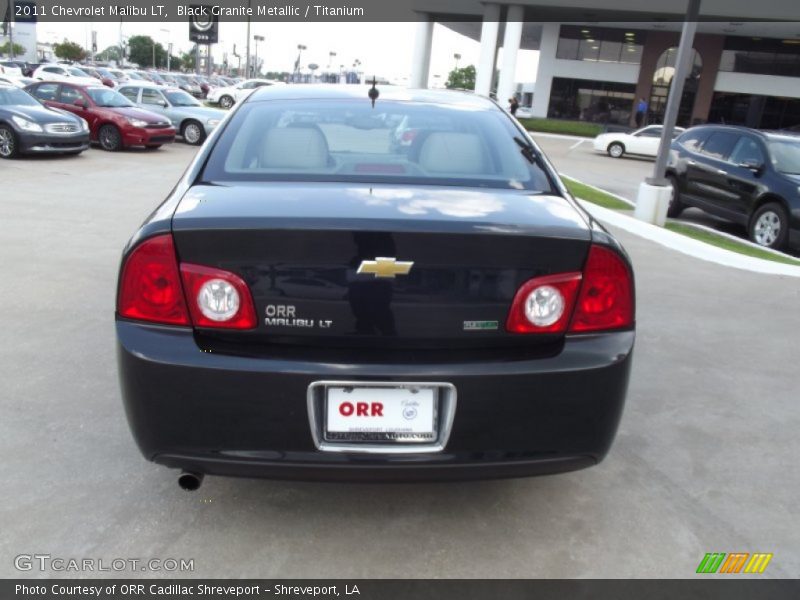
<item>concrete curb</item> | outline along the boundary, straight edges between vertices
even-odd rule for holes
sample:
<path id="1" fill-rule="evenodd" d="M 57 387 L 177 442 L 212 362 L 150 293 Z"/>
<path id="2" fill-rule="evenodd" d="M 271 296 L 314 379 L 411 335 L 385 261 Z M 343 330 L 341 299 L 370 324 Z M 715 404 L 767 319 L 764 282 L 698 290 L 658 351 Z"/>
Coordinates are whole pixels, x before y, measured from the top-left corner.
<path id="1" fill-rule="evenodd" d="M 578 199 L 585 210 L 601 221 L 647 239 L 668 248 L 699 259 L 725 266 L 758 273 L 796 277 L 800 278 L 800 266 L 796 266 L 768 261 L 732 252 L 638 220 L 613 210 L 608 209 L 584 200 Z"/>

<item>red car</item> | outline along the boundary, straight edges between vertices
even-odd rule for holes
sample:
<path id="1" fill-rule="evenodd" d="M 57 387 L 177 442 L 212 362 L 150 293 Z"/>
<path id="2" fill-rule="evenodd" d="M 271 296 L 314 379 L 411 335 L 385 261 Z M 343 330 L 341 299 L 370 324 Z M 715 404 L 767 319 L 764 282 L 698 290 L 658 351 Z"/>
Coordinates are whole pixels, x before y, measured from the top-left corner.
<path id="1" fill-rule="evenodd" d="M 87 86 L 58 82 L 40 82 L 24 88 L 47 106 L 69 111 L 85 119 L 89 124 L 92 141 L 98 142 L 104 150 L 114 151 L 131 146 L 143 146 L 154 149 L 174 141 L 176 132 L 170 121 L 161 115 L 135 107 L 129 100 L 114 90 L 100 86 Z"/>

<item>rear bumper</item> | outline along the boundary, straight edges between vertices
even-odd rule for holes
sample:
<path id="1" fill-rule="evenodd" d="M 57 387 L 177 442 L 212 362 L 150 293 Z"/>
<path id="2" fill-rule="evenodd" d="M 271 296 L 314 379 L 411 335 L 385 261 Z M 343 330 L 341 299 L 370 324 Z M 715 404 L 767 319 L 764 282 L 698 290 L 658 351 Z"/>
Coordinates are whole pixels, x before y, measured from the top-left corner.
<path id="1" fill-rule="evenodd" d="M 123 400 L 133 434 L 145 458 L 165 465 L 208 474 L 302 480 L 405 481 L 513 477 L 569 471 L 590 466 L 602 460 L 613 441 L 624 404 L 632 358 L 634 331 L 569 337 L 558 356 L 528 360 L 467 362 L 442 364 L 351 364 L 344 358 L 337 364 L 232 356 L 201 352 L 189 330 L 117 321 L 118 361 Z M 330 379 L 376 381 L 447 381 L 456 387 L 458 398 L 451 435 L 444 451 L 424 454 L 358 454 L 320 452 L 316 449 L 310 429 L 306 395 L 311 382 Z"/>

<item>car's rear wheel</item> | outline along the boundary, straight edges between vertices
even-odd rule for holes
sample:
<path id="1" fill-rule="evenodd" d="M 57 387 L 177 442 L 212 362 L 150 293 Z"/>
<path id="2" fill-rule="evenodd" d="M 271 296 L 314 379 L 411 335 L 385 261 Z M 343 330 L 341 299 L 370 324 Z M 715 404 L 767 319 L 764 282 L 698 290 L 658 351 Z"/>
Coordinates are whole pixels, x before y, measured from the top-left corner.
<path id="1" fill-rule="evenodd" d="M 749 227 L 749 236 L 752 241 L 759 245 L 774 249 L 779 249 L 785 246 L 788 238 L 788 216 L 786 210 L 778 202 L 770 202 L 760 207 L 752 216 Z"/>
<path id="2" fill-rule="evenodd" d="M 616 158 L 620 158 L 624 155 L 625 151 L 624 145 L 618 142 L 612 142 L 607 148 L 607 152 L 611 157 Z"/>
<path id="3" fill-rule="evenodd" d="M 10 127 L 4 126 L 0 126 L 0 157 L 3 158 L 8 159 L 16 157 L 19 153 L 17 140 L 14 132 Z"/>
<path id="4" fill-rule="evenodd" d="M 667 214 L 668 218 L 675 218 L 679 216 L 687 206 L 681 202 L 678 182 L 675 177 L 669 176 L 667 179 L 669 183 L 670 191 L 670 196 Z"/>
<path id="5" fill-rule="evenodd" d="M 122 145 L 122 138 L 118 129 L 113 125 L 103 125 L 98 132 L 98 141 L 103 149 L 109 151 L 117 151 L 121 149 Z"/>
<path id="6" fill-rule="evenodd" d="M 220 98 L 219 103 L 222 108 L 228 109 L 232 107 L 234 103 L 234 98 L 228 95 L 224 95 Z"/>
<path id="7" fill-rule="evenodd" d="M 196 121 L 187 121 L 182 125 L 181 134 L 186 143 L 192 145 L 201 145 L 205 138 L 205 132 L 201 124 Z"/>

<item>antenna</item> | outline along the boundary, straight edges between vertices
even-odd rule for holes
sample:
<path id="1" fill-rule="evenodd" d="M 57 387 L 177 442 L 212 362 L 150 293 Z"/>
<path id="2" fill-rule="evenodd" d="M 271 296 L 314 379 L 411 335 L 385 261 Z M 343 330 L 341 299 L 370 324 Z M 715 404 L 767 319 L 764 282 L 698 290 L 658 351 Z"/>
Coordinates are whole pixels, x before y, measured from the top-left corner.
<path id="1" fill-rule="evenodd" d="M 374 109 L 375 103 L 380 94 L 379 91 L 376 87 L 377 82 L 375 76 L 373 76 L 372 86 L 368 92 L 368 96 L 372 102 L 372 106 Z"/>

